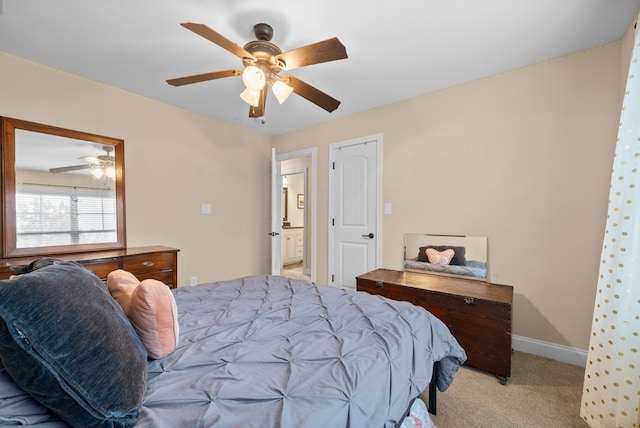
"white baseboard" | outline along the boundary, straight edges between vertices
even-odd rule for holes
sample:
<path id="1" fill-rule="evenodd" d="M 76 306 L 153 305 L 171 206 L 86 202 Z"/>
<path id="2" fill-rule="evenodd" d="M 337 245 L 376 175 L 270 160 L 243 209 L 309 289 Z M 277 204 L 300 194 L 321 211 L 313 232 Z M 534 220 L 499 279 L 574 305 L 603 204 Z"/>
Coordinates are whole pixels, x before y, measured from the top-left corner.
<path id="1" fill-rule="evenodd" d="M 565 363 L 583 367 L 586 367 L 587 357 L 587 351 L 538 340 L 521 336 L 512 335 L 512 343 L 513 349 L 519 351 L 551 359 Z"/>

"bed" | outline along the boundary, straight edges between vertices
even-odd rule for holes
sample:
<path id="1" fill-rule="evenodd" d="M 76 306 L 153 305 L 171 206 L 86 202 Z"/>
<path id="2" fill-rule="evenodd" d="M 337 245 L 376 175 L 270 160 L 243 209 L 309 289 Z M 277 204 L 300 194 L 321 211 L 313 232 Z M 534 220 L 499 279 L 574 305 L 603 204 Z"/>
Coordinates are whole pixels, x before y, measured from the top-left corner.
<path id="1" fill-rule="evenodd" d="M 404 239 L 404 261 L 403 266 L 404 270 L 426 273 L 432 273 L 457 276 L 482 280 L 487 280 L 487 238 L 483 236 L 472 236 L 414 233 L 406 233 Z"/>
<path id="2" fill-rule="evenodd" d="M 404 269 L 407 270 L 442 273 L 452 275 L 458 275 L 482 279 L 486 279 L 486 263 L 474 260 L 466 260 L 464 265 L 440 264 L 427 261 L 422 261 L 417 258 L 406 259 L 404 263 Z"/>
<path id="3" fill-rule="evenodd" d="M 400 427 L 416 399 L 430 384 L 434 365 L 438 362 L 437 388 L 445 391 L 467 356 L 444 324 L 422 308 L 362 292 L 347 291 L 278 276 L 252 276 L 181 288 L 170 292 L 176 306 L 176 345 L 162 358 L 151 358 L 127 318 L 129 313 L 98 279 L 70 262 L 51 264 L 0 284 L 0 357 L 4 366 L 0 371 L 0 423 L 13 423 L 40 428 L 130 426 L 145 428 L 170 427 Z M 53 340 L 48 330 L 55 327 L 48 318 L 46 331 L 24 331 L 29 326 L 41 320 L 33 309 L 12 311 L 4 301 L 21 299 L 17 280 L 27 288 L 57 290 L 47 296 L 53 309 L 57 305 L 73 305 L 65 311 L 42 311 L 64 323 Z M 56 394 L 50 392 L 40 401 L 64 416 L 64 421 L 31 397 L 38 396 L 40 385 L 23 372 L 25 354 L 31 359 L 39 343 L 57 360 L 45 364 L 44 375 L 52 376 Z M 83 337 L 82 346 L 72 353 L 68 348 L 81 336 L 67 318 L 87 311 L 91 323 L 97 323 L 95 337 Z M 134 368 L 140 366 L 139 353 L 144 357 L 143 373 Z M 60 405 L 62 398 L 46 402 L 59 393 L 68 403 Z M 33 304 L 33 298 L 22 300 L 22 307 Z M 116 317 L 115 327 L 103 326 Z M 120 358 L 113 356 L 121 348 L 125 350 Z M 20 324 L 19 335 L 10 328 Z M 86 362 L 92 363 L 91 372 L 83 366 Z M 80 379 L 67 379 L 80 371 Z M 35 359 L 46 359 L 42 350 Z M 118 332 L 110 344 L 111 331 Z M 100 392 L 97 397 L 91 395 L 94 388 Z M 118 404 L 109 402 L 118 396 Z M 86 342 L 93 343 L 88 352 Z"/>

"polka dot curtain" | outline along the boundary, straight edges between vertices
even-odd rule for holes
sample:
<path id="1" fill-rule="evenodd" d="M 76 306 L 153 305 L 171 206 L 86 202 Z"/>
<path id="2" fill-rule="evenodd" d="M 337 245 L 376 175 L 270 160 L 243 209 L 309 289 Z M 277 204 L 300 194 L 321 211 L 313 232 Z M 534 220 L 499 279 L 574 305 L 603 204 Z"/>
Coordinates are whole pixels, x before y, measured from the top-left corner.
<path id="1" fill-rule="evenodd" d="M 584 383 L 580 416 L 592 427 L 640 427 L 640 39 L 638 30 L 636 30 L 628 79 L 622 109 L 612 175 L 608 212 L 591 334 Z"/>

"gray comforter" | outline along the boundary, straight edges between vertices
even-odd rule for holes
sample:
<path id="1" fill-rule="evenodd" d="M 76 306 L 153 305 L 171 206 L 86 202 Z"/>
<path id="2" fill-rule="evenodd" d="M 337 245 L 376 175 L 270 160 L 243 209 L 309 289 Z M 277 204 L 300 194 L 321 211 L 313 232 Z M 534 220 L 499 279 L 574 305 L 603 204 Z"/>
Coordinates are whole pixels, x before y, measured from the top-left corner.
<path id="1" fill-rule="evenodd" d="M 401 421 L 412 400 L 426 388 L 431 379 L 433 361 L 441 361 L 438 389 L 446 389 L 466 355 L 445 325 L 426 311 L 406 302 L 398 302 L 360 292 L 347 292 L 331 287 L 274 276 L 255 276 L 178 289 L 175 294 L 179 310 L 181 341 L 172 355 L 149 364 L 148 391 L 136 426 L 147 428 L 168 427 L 393 427 Z"/>
<path id="2" fill-rule="evenodd" d="M 486 279 L 487 274 L 486 263 L 470 260 L 464 266 L 458 265 L 444 265 L 418 261 L 414 259 L 406 259 L 404 265 L 405 269 L 421 271 L 447 273 L 445 274 L 461 275 Z"/>
<path id="3" fill-rule="evenodd" d="M 289 428 L 394 427 L 401 422 L 412 400 L 426 388 L 431 378 L 433 361 L 440 361 L 438 388 L 444 391 L 467 356 L 444 324 L 423 309 L 404 302 L 398 302 L 360 292 L 346 292 L 335 288 L 272 276 L 254 276 L 175 290 L 180 326 L 180 341 L 175 351 L 163 359 L 149 362 L 147 391 L 135 428 L 276 427 Z M 68 426 L 21 390 L 8 376 L 0 365 L 0 425 L 25 425 L 40 428 L 63 428 Z"/>

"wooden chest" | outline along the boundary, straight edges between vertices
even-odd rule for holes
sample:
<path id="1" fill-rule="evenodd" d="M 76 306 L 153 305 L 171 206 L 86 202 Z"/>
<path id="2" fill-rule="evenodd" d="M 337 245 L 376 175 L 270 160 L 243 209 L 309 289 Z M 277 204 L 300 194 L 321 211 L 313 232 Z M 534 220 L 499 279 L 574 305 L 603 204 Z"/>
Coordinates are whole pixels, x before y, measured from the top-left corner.
<path id="1" fill-rule="evenodd" d="M 511 333 L 513 290 L 512 286 L 493 284 L 485 282 L 412 272 L 378 269 L 357 277 L 357 291 L 364 291 L 397 300 L 407 301 L 423 307 L 444 322 L 467 353 L 467 365 L 491 372 L 497 375 L 503 384 L 510 375 L 511 361 Z"/>

